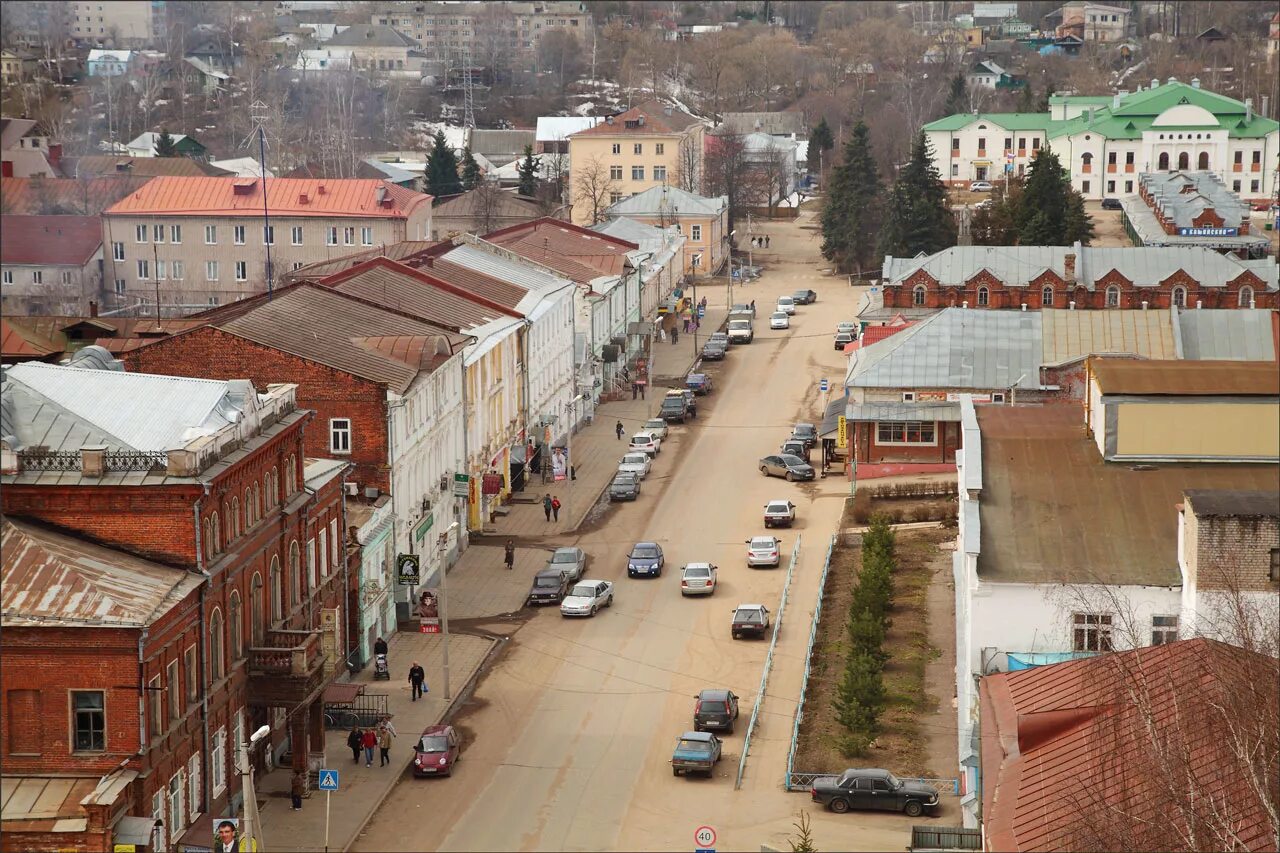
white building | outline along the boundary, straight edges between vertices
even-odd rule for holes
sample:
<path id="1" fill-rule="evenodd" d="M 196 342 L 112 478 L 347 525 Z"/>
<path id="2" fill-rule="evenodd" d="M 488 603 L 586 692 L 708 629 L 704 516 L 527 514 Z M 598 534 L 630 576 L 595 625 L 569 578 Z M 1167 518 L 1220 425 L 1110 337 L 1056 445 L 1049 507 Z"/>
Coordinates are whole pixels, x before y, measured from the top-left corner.
<path id="1" fill-rule="evenodd" d="M 659 304 L 670 296 L 681 280 L 683 255 L 686 238 L 674 224 L 664 228 L 624 217 L 619 217 L 592 227 L 595 231 L 637 244 L 642 252 L 648 253 L 648 258 L 641 263 L 641 289 L 639 301 L 641 316 L 646 317 L 656 317 Z"/>
<path id="2" fill-rule="evenodd" d="M 1090 199 L 1115 198 L 1136 193 L 1140 173 L 1177 170 L 1213 171 L 1235 192 L 1249 200 L 1261 200 L 1275 196 L 1280 158 L 1280 122 L 1256 114 L 1251 101 L 1240 102 L 1201 89 L 1197 79 L 1186 85 L 1171 77 L 1163 86 L 1153 79 L 1149 88 L 1102 97 L 1052 96 L 1048 114 L 1003 113 L 957 114 L 926 124 L 923 129 L 942 180 L 959 187 L 976 180 L 997 180 L 1008 166 L 1013 175 L 1023 174 L 1041 147 L 1050 147 L 1069 170 L 1073 187 Z"/>

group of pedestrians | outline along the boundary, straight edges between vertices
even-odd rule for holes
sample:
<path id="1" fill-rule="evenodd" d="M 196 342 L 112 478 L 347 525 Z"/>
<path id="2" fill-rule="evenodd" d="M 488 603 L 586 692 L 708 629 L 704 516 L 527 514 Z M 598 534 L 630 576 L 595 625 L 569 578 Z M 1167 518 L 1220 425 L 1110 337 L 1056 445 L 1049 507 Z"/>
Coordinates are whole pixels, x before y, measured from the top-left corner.
<path id="1" fill-rule="evenodd" d="M 762 236 L 754 236 L 750 238 L 751 246 L 754 248 L 769 248 L 769 241 L 770 239 L 768 235 Z"/>
<path id="2" fill-rule="evenodd" d="M 357 725 L 352 727 L 347 739 L 347 745 L 352 750 L 354 762 L 358 764 L 363 751 L 366 767 L 371 767 L 375 748 L 380 750 L 380 767 L 391 763 L 389 755 L 393 738 L 397 734 L 388 716 L 384 717 L 376 727 L 361 728 Z M 421 670 L 415 662 L 415 667 Z M 412 683 L 412 673 L 410 679 Z"/>
<path id="3" fill-rule="evenodd" d="M 561 506 L 558 496 L 553 496 L 549 493 L 546 493 L 542 502 L 547 521 L 550 522 L 553 520 L 558 521 L 558 517 Z"/>

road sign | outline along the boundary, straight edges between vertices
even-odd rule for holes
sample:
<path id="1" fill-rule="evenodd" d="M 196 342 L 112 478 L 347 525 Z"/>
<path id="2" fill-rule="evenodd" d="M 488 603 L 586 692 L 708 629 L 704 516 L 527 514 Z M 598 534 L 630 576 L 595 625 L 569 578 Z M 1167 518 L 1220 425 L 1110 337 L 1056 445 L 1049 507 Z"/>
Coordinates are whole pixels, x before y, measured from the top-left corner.
<path id="1" fill-rule="evenodd" d="M 319 774 L 318 789 L 321 791 L 335 791 L 339 790 L 339 771 L 328 769 L 320 769 Z"/>
<path id="2" fill-rule="evenodd" d="M 820 380 L 820 391 L 824 393 L 829 390 L 829 386 L 828 381 L 825 377 Z"/>
<path id="3" fill-rule="evenodd" d="M 698 827 L 695 832 L 695 844 L 700 849 L 706 849 L 713 848 L 717 838 L 716 831 L 710 826 L 704 825 Z"/>

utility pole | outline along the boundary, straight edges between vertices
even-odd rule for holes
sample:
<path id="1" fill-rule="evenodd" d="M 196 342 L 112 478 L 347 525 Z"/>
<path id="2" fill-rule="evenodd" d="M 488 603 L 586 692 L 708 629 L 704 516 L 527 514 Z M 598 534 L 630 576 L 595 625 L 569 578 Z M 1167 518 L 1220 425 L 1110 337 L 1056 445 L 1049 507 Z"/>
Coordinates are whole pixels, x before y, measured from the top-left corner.
<path id="1" fill-rule="evenodd" d="M 248 842 L 243 849 L 262 853 L 265 846 L 258 810 L 255 784 L 249 757 L 250 748 L 270 735 L 270 726 L 264 725 L 254 732 L 248 741 L 237 744 L 237 768 L 242 780 L 242 790 L 244 797 L 244 815 L 241 819 L 241 839 Z"/>
<path id="2" fill-rule="evenodd" d="M 437 555 L 440 568 L 439 609 L 444 643 L 443 654 L 443 687 L 445 700 L 451 700 L 449 653 L 449 638 L 447 594 L 447 568 L 444 557 L 446 550 L 449 536 L 460 528 L 459 522 L 455 521 L 437 537 Z"/>

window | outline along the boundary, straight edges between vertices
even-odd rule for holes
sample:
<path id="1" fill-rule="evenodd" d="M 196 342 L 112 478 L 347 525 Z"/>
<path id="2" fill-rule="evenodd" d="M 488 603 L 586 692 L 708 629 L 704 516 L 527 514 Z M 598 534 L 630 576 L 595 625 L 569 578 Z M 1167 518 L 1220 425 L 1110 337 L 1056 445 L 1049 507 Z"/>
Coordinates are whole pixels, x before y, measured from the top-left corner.
<path id="1" fill-rule="evenodd" d="M 204 234 L 205 244 L 210 245 L 217 245 L 217 227 L 213 225 L 207 225 L 204 229 Z"/>
<path id="2" fill-rule="evenodd" d="M 167 838 L 164 809 L 164 790 L 154 792 L 152 799 L 152 812 L 153 824 L 156 828 L 155 833 L 157 850 L 165 850 L 167 846 Z"/>
<path id="3" fill-rule="evenodd" d="M 189 816 L 193 819 L 200 813 L 200 791 L 201 775 L 200 754 L 190 756 L 188 763 L 187 773 L 189 781 L 188 788 L 188 802 L 187 807 Z"/>
<path id="4" fill-rule="evenodd" d="M 1081 187 L 1081 191 L 1084 195 L 1090 192 L 1091 182 L 1087 180 L 1084 181 L 1082 181 Z"/>
<path id="5" fill-rule="evenodd" d="M 977 304 L 981 307 L 989 306 L 989 289 L 984 286 L 978 288 L 977 293 Z"/>
<path id="6" fill-rule="evenodd" d="M 1003 149 L 1006 151 L 1010 151 L 1012 148 L 1013 137 L 1005 137 L 1004 142 Z"/>
<path id="7" fill-rule="evenodd" d="M 196 646 L 192 644 L 185 649 L 183 662 L 185 691 L 188 703 L 195 703 L 199 697 L 199 671 Z M 218 620 L 219 630 L 221 625 L 221 617 L 220 612 L 215 610 Z M 219 647 L 222 645 L 219 637 Z"/>
<path id="8" fill-rule="evenodd" d="M 106 747 L 105 726 L 105 693 L 101 691 L 71 691 L 73 750 L 78 752 L 105 751 Z"/>
<path id="9" fill-rule="evenodd" d="M 139 259 L 137 262 L 137 277 L 144 280 L 150 277 L 149 273 L 150 269 L 148 260 Z"/>
<path id="10" fill-rule="evenodd" d="M 12 285 L 14 282 L 14 276 L 12 270 L 4 270 L 2 280 L 4 284 Z"/>
<path id="11" fill-rule="evenodd" d="M 137 225 L 135 231 L 135 242 L 140 243 L 145 243 L 149 241 L 147 239 L 148 235 L 148 230 L 146 225 Z"/>
<path id="12" fill-rule="evenodd" d="M 247 281 L 247 262 L 243 261 L 235 261 L 235 277 L 236 281 Z"/>
<path id="13" fill-rule="evenodd" d="M 665 151 L 665 145 L 662 143 L 655 143 L 655 155 L 664 155 Z"/>
<path id="14" fill-rule="evenodd" d="M 338 531 L 338 519 L 332 518 L 329 523 L 330 537 L 330 542 L 332 550 L 332 555 L 331 566 L 336 571 L 340 566 L 341 544 Z"/>
<path id="15" fill-rule="evenodd" d="M 298 246 L 303 245 L 303 226 L 295 226 L 291 228 L 291 245 Z"/>
<path id="16" fill-rule="evenodd" d="M 168 812 L 169 818 L 167 828 L 171 838 L 178 839 L 184 826 L 184 772 L 180 770 L 170 778 L 168 786 Z"/>
<path id="17" fill-rule="evenodd" d="M 1120 289 L 1117 285 L 1112 285 L 1107 287 L 1105 294 L 1105 307 L 1112 308 L 1116 308 L 1120 307 Z"/>
<path id="18" fill-rule="evenodd" d="M 1130 151 L 1125 153 L 1125 162 L 1126 166 L 1132 166 L 1135 162 L 1135 152 Z"/>
<path id="19" fill-rule="evenodd" d="M 338 453 L 350 453 L 351 447 L 351 419 L 330 419 L 331 452 Z"/>
<path id="20" fill-rule="evenodd" d="M 291 455 L 287 461 L 285 470 L 286 476 L 286 495 L 293 495 L 297 490 L 296 476 L 297 474 L 297 465 L 296 456 Z"/>
<path id="21" fill-rule="evenodd" d="M 952 154 L 958 156 L 960 149 L 960 140 L 957 138 L 952 138 Z"/>
<path id="22" fill-rule="evenodd" d="M 641 143 L 635 143 L 633 146 L 633 153 L 636 155 L 641 155 L 643 152 L 643 147 Z"/>
<path id="23" fill-rule="evenodd" d="M 326 240 L 326 245 L 335 246 L 338 244 L 338 228 L 332 226 L 327 229 Z"/>
<path id="24" fill-rule="evenodd" d="M 877 444 L 903 444 L 926 445 L 936 444 L 935 427 L 934 422 L 912 421 L 904 422 L 877 422 Z"/>
<path id="25" fill-rule="evenodd" d="M 1005 394 L 1002 392 L 996 392 L 991 395 L 991 403 L 1005 403 Z"/>
<path id="26" fill-rule="evenodd" d="M 218 281 L 219 276 L 218 261 L 206 261 L 206 280 L 212 282 Z"/>
<path id="27" fill-rule="evenodd" d="M 373 245 L 372 227 L 361 227 L 360 233 L 361 235 L 361 245 L 365 246 L 369 246 Z"/>
<path id="28" fill-rule="evenodd" d="M 1040 138 L 1032 138 L 1032 150 L 1034 151 L 1039 150 L 1040 146 Z"/>
<path id="29" fill-rule="evenodd" d="M 153 241 L 159 244 L 165 242 L 165 230 L 163 225 L 153 225 Z"/>
<path id="30" fill-rule="evenodd" d="M 343 244 L 349 246 L 355 244 L 355 227 L 345 227 L 343 230 Z"/>
<path id="31" fill-rule="evenodd" d="M 1178 155 L 1178 170 L 1188 170 L 1190 161 L 1188 152 L 1183 152 Z"/>
<path id="32" fill-rule="evenodd" d="M 667 179 L 667 171 L 666 166 L 658 165 L 653 166 L 653 179 L 656 181 L 660 181 L 665 182 Z"/>
<path id="33" fill-rule="evenodd" d="M 156 268 L 156 273 L 155 277 L 157 281 L 165 280 L 167 275 L 167 265 L 165 261 L 161 260 L 157 260 L 155 264 Z"/>
<path id="34" fill-rule="evenodd" d="M 1242 182 L 1239 180 L 1234 180 L 1232 184 L 1232 189 L 1234 193 L 1240 193 L 1242 189 Z"/>
<path id="35" fill-rule="evenodd" d="M 180 700 L 181 694 L 181 684 L 179 680 L 179 662 L 175 660 L 168 663 L 166 669 L 166 692 L 168 696 L 169 712 L 170 719 L 176 719 L 180 716 L 183 705 Z"/>
<path id="36" fill-rule="evenodd" d="M 1186 289 L 1180 285 L 1173 288 L 1171 295 L 1171 302 L 1175 307 L 1182 308 L 1186 308 Z"/>
<path id="37" fill-rule="evenodd" d="M 1159 155 L 1158 162 L 1158 170 L 1163 171 L 1168 171 L 1169 167 L 1169 155 L 1167 152 L 1163 152 Z"/>
<path id="38" fill-rule="evenodd" d="M 125 261 L 125 251 L 123 242 L 112 242 L 112 256 L 114 261 Z"/>
<path id="39" fill-rule="evenodd" d="M 690 239 L 696 242 L 701 241 L 702 237 L 702 226 L 699 224 L 691 224 Z"/>
<path id="40" fill-rule="evenodd" d="M 31 281 L 33 285 L 41 285 L 43 282 L 43 272 L 40 270 L 34 270 L 31 274 Z"/>
<path id="41" fill-rule="evenodd" d="M 914 306 L 924 306 L 926 301 L 927 291 L 925 285 L 918 285 L 913 289 L 912 298 L 912 302 Z"/>
<path id="42" fill-rule="evenodd" d="M 274 245 L 275 242 L 274 237 L 274 226 L 268 225 L 263 225 L 263 235 L 264 245 Z"/>
<path id="43" fill-rule="evenodd" d="M 1247 286 L 1241 286 L 1238 297 L 1238 306 L 1241 308 L 1250 308 L 1254 307 L 1254 296 L 1253 287 Z"/>
<path id="44" fill-rule="evenodd" d="M 1152 634 L 1151 645 L 1158 645 L 1170 643 L 1178 641 L 1178 628 L 1179 618 L 1175 616 L 1157 616 L 1152 616 Z"/>
<path id="45" fill-rule="evenodd" d="M 1018 146 L 1017 146 L 1020 151 L 1025 151 L 1026 147 L 1026 138 L 1021 136 L 1018 140 Z"/>
<path id="46" fill-rule="evenodd" d="M 322 527 L 319 531 L 318 536 L 318 544 L 320 568 L 321 577 L 328 577 L 330 570 L 328 558 L 328 534 L 326 529 Z"/>
<path id="47" fill-rule="evenodd" d="M 915 392 L 902 392 L 901 397 L 901 401 L 905 403 L 915 402 Z"/>
<path id="48" fill-rule="evenodd" d="M 251 643 L 255 648 L 263 644 L 264 626 L 263 580 L 260 573 L 255 573 L 252 580 L 251 591 Z"/>
<path id="49" fill-rule="evenodd" d="M 977 141 L 977 147 L 980 152 L 985 151 L 986 147 L 986 137 L 979 137 Z"/>
<path id="50" fill-rule="evenodd" d="M 611 153 L 615 155 L 620 154 L 620 150 L 621 146 L 620 143 L 614 143 L 611 147 Z"/>
<path id="51" fill-rule="evenodd" d="M 233 243 L 236 245 L 245 245 L 245 226 L 241 225 L 237 225 L 233 227 Z"/>
<path id="52" fill-rule="evenodd" d="M 184 279 L 185 271 L 184 261 L 175 260 L 170 263 L 171 269 L 171 279 L 180 281 Z"/>
<path id="53" fill-rule="evenodd" d="M 61 283 L 64 285 L 70 285 L 72 282 L 72 273 L 69 271 L 62 271 L 61 276 Z"/>
<path id="54" fill-rule="evenodd" d="M 1108 614 L 1089 614 L 1075 613 L 1073 617 L 1073 650 L 1078 652 L 1085 651 L 1099 652 L 1112 650 L 1112 616 Z"/>
<path id="55" fill-rule="evenodd" d="M 319 580 L 315 540 L 314 538 L 307 541 L 307 573 L 310 580 L 311 589 L 319 588 Z"/>
<path id="56" fill-rule="evenodd" d="M 239 590 L 233 590 L 230 594 L 228 604 L 230 648 L 232 661 L 238 661 L 243 654 L 242 629 L 242 623 L 243 617 Z"/>
<path id="57" fill-rule="evenodd" d="M 1108 165 L 1112 166 L 1116 165 L 1117 161 L 1117 153 L 1113 151 L 1108 153 L 1107 160 Z"/>
<path id="58" fill-rule="evenodd" d="M 643 166 L 633 166 L 631 169 L 631 180 L 643 181 L 645 171 Z"/>
<path id="59" fill-rule="evenodd" d="M 1054 292 L 1052 286 L 1046 286 L 1042 288 L 1042 307 L 1053 307 L 1054 301 Z"/>
<path id="60" fill-rule="evenodd" d="M 300 604 L 302 592 L 302 582 L 300 550 L 296 540 L 290 545 L 289 562 L 290 601 L 295 605 Z"/>
<path id="61" fill-rule="evenodd" d="M 182 225 L 170 225 L 170 242 L 176 244 L 182 244 Z"/>
<path id="62" fill-rule="evenodd" d="M 1133 181 L 1126 181 L 1124 187 L 1125 185 L 1125 193 L 1132 193 L 1133 189 Z"/>
<path id="63" fill-rule="evenodd" d="M 1198 170 L 1208 170 L 1210 167 L 1209 163 L 1210 161 L 1208 152 L 1201 152 L 1198 157 Z"/>
<path id="64" fill-rule="evenodd" d="M 211 779 L 211 798 L 216 798 L 226 791 L 226 730 L 224 726 L 215 731 L 211 739 L 210 761 Z"/>
<path id="65" fill-rule="evenodd" d="M 618 192 L 610 192 L 610 204 L 616 204 L 622 200 L 622 193 Z"/>
<path id="66" fill-rule="evenodd" d="M 958 177 L 959 173 L 959 164 L 952 164 L 951 169 L 951 177 Z"/>
<path id="67" fill-rule="evenodd" d="M 610 166 L 610 180 L 621 180 L 623 177 L 623 167 L 619 165 Z"/>
<path id="68" fill-rule="evenodd" d="M 159 676 L 154 676 L 148 683 L 147 691 L 150 720 L 150 730 L 153 735 L 160 735 L 163 731 L 162 711 L 163 707 L 163 694 Z"/>
<path id="69" fill-rule="evenodd" d="M 118 295 L 124 295 L 126 288 L 126 279 L 116 279 L 114 282 L 114 292 Z M 12 283 L 11 281 L 7 283 Z"/>
<path id="70" fill-rule="evenodd" d="M 1272 548 L 1270 551 L 1269 578 L 1271 582 L 1280 582 L 1280 548 Z"/>
<path id="71" fill-rule="evenodd" d="M 269 570 L 271 619 L 274 624 L 283 620 L 284 613 L 283 579 L 278 557 L 273 556 Z"/>
<path id="72" fill-rule="evenodd" d="M 1106 190 L 1107 194 L 1114 194 L 1115 192 L 1116 182 L 1113 180 L 1108 180 L 1106 183 Z"/>
<path id="73" fill-rule="evenodd" d="M 1251 163 L 1254 165 L 1260 165 L 1262 152 L 1258 150 L 1253 150 L 1251 157 Z"/>
<path id="74" fill-rule="evenodd" d="M 1260 190 L 1260 180 L 1252 180 L 1250 184 L 1250 192 L 1257 194 Z"/>

